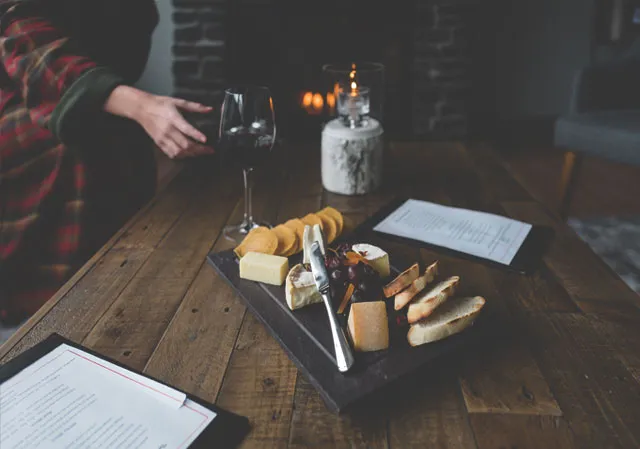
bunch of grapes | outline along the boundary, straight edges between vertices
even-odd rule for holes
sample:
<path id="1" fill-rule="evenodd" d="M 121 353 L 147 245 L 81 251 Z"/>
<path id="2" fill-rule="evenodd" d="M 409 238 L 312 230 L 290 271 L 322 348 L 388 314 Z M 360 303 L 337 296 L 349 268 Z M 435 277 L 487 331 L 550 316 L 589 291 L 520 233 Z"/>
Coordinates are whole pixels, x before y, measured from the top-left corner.
<path id="1" fill-rule="evenodd" d="M 382 283 L 378 274 L 370 265 L 360 262 L 355 265 L 346 265 L 346 253 L 351 250 L 351 245 L 344 243 L 336 248 L 335 253 L 329 250 L 325 258 L 325 262 L 331 281 L 331 286 L 333 291 L 333 295 L 336 301 L 340 301 L 349 285 L 353 284 L 355 289 L 351 299 L 352 302 L 365 301 L 373 301 L 378 300 L 382 292 Z"/>

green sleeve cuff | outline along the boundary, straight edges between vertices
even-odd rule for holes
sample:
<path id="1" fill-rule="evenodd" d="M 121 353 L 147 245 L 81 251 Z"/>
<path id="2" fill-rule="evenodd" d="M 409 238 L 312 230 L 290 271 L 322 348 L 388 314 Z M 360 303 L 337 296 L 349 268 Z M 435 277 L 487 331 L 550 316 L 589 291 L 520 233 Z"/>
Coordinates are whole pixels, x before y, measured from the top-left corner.
<path id="1" fill-rule="evenodd" d="M 118 86 L 124 83 L 123 79 L 105 67 L 96 67 L 84 73 L 66 90 L 51 116 L 49 123 L 49 128 L 60 141 L 67 144 L 71 144 L 80 140 L 89 133 L 92 128 L 96 126 L 96 122 L 103 113 L 104 104 L 113 90 Z"/>

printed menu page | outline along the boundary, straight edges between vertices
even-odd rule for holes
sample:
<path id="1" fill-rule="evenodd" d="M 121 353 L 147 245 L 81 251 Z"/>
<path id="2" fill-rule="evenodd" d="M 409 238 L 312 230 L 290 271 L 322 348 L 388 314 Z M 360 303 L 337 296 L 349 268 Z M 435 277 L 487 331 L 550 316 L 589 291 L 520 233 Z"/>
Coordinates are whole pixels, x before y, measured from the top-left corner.
<path id="1" fill-rule="evenodd" d="M 445 206 L 420 200 L 409 199 L 402 205 L 374 227 L 375 231 L 417 240 L 500 263 L 509 266 L 532 228 L 531 225 L 508 218 L 487 213 Z"/>
<path id="2" fill-rule="evenodd" d="M 188 447 L 216 416 L 214 412 L 190 400 L 182 393 L 68 345 L 63 344 L 0 385 L 0 448 L 5 449 L 101 449 L 159 449 L 180 449 Z"/>

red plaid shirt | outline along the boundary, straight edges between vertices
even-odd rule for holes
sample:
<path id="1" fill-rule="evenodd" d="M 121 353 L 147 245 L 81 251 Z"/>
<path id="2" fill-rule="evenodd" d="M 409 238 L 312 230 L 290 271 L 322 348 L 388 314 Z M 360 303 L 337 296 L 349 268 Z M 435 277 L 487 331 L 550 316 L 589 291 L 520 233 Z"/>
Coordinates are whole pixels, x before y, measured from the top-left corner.
<path id="1" fill-rule="evenodd" d="M 76 48 L 72 39 L 34 6 L 32 2 L 0 1 L 0 319 L 17 318 L 34 313 L 60 286 L 95 247 L 86 228 L 87 208 L 89 191 L 87 187 L 87 158 L 75 145 L 69 145 L 52 124 L 52 117 L 66 92 L 87 74 L 104 69 Z M 78 105 L 76 115 L 83 111 Z M 93 105 L 94 109 L 101 109 L 101 105 Z"/>

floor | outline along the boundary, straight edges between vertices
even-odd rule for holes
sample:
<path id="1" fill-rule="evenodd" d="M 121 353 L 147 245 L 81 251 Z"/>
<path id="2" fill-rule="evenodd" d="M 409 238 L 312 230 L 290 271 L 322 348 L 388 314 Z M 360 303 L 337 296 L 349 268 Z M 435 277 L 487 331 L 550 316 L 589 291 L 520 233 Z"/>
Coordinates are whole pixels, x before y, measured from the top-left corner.
<path id="1" fill-rule="evenodd" d="M 594 158 L 587 158 L 580 172 L 574 198 L 571 204 L 568 223 L 576 232 L 633 290 L 640 293 L 640 195 L 640 167 L 622 165 Z M 532 149 L 504 153 L 503 155 L 513 170 L 533 195 L 553 209 L 557 203 L 556 190 L 563 161 L 562 153 L 548 148 L 530 148 Z"/>

